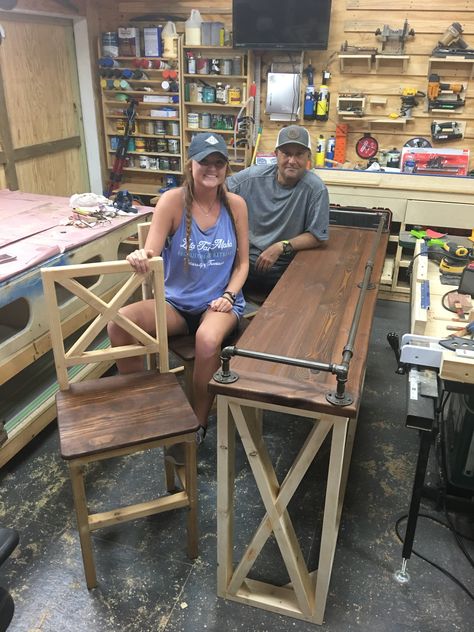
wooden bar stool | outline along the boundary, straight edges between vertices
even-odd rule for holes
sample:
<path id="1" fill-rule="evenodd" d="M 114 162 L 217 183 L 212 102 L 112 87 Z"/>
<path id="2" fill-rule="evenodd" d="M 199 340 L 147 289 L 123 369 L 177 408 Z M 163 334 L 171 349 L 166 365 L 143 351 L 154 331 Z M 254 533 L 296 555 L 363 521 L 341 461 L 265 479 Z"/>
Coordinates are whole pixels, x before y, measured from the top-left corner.
<path id="1" fill-rule="evenodd" d="M 143 282 L 143 275 L 135 274 L 127 261 L 46 268 L 42 269 L 43 285 L 49 313 L 51 337 L 59 388 L 56 399 L 61 456 L 68 461 L 87 585 L 89 589 L 98 585 L 92 551 L 91 532 L 97 529 L 178 508 L 187 507 L 187 547 L 189 558 L 197 557 L 197 482 L 195 433 L 200 425 L 174 374 L 169 372 L 164 290 L 163 261 L 159 256 L 150 260 L 150 275 L 155 301 L 156 336 L 152 336 L 118 312 Z M 167 447 L 185 442 L 186 454 L 182 489 L 149 501 L 90 514 L 87 505 L 84 472 L 86 464 L 160 447 Z M 150 356 L 158 354 L 158 369 L 69 383 L 68 367 L 136 356 Z M 89 305 L 92 321 L 74 343 L 64 342 L 61 324 L 61 313 L 56 286 L 61 286 Z M 85 277 L 92 278 L 106 274 L 123 275 L 125 279 L 121 288 L 108 303 L 94 293 L 94 284 L 88 288 L 79 282 Z M 114 321 L 137 340 L 136 344 L 112 348 L 102 348 L 96 344 L 99 334 L 106 328 L 109 321 Z"/>

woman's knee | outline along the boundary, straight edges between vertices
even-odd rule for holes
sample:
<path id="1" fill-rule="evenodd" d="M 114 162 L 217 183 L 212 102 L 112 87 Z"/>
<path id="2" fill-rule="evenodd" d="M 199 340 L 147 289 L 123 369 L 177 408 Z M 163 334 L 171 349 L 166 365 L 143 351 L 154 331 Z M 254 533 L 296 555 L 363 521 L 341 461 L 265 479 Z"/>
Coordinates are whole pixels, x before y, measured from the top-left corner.
<path id="1" fill-rule="evenodd" d="M 215 355 L 220 349 L 222 342 L 222 336 L 220 336 L 218 332 L 210 328 L 200 326 L 195 335 L 195 347 L 196 355 L 200 355 L 208 357 Z"/>

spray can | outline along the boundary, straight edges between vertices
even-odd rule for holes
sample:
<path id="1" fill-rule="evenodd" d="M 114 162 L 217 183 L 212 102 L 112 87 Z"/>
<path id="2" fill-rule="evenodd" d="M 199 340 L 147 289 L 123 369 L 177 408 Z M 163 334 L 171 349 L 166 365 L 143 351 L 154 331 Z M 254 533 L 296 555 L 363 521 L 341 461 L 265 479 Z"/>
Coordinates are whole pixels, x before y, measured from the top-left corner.
<path id="1" fill-rule="evenodd" d="M 316 151 L 315 156 L 315 167 L 324 167 L 325 154 L 326 142 L 324 136 L 321 134 L 318 139 Z"/>
<path id="2" fill-rule="evenodd" d="M 329 100 L 330 98 L 328 86 L 322 84 L 319 88 L 316 105 L 315 119 L 321 121 L 327 121 L 329 113 Z"/>
<path id="3" fill-rule="evenodd" d="M 327 121 L 329 116 L 329 108 L 330 98 L 329 89 L 327 83 L 331 76 L 328 70 L 324 70 L 322 74 L 322 80 L 317 96 L 316 100 L 315 113 L 315 119 L 321 121 Z"/>
<path id="4" fill-rule="evenodd" d="M 304 113 L 304 120 L 314 120 L 315 116 L 315 107 L 314 98 L 315 90 L 314 85 L 308 85 L 305 90 Z"/>
<path id="5" fill-rule="evenodd" d="M 328 160 L 332 161 L 334 160 L 335 144 L 336 140 L 334 136 L 331 136 L 328 140 L 326 150 L 326 158 L 325 165 L 328 169 L 333 167 L 333 162 L 327 162 Z"/>

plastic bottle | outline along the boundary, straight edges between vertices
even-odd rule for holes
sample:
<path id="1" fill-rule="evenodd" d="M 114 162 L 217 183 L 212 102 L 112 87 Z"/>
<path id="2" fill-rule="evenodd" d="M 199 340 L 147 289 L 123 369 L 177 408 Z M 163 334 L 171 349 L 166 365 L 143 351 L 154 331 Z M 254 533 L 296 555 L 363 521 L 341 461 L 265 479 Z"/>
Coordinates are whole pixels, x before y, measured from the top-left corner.
<path id="1" fill-rule="evenodd" d="M 169 20 L 162 31 L 163 47 L 163 56 L 166 58 L 178 58 L 178 42 L 179 40 L 177 32 L 175 23 Z"/>
<path id="2" fill-rule="evenodd" d="M 188 62 L 188 66 L 187 70 L 188 74 L 196 74 L 196 59 L 193 52 L 188 50 L 187 54 Z"/>
<path id="3" fill-rule="evenodd" d="M 202 18 L 198 9 L 192 9 L 190 16 L 185 23 L 185 44 L 194 46 L 195 45 L 201 45 L 201 28 Z"/>
<path id="4" fill-rule="evenodd" d="M 327 162 L 329 161 L 333 161 L 334 159 L 335 145 L 336 140 L 334 136 L 331 136 L 328 140 L 326 150 L 325 165 L 327 168 L 331 168 L 335 165 L 334 164 L 333 162 Z"/>
<path id="5" fill-rule="evenodd" d="M 315 167 L 324 167 L 325 153 L 326 142 L 323 135 L 321 134 L 318 139 L 316 151 L 315 156 Z"/>

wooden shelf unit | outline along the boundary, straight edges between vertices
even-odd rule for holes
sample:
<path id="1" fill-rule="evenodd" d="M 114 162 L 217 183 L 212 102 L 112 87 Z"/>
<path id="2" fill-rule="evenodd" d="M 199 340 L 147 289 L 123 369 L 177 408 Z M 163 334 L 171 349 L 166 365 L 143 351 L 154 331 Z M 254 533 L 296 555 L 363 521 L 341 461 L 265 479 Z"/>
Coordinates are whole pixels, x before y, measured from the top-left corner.
<path id="1" fill-rule="evenodd" d="M 165 62 L 166 68 L 138 68 L 146 75 L 145 79 L 125 78 L 126 87 L 110 87 L 109 83 L 101 86 L 102 107 L 107 169 L 112 170 L 116 149 L 116 144 L 120 142 L 121 130 L 117 123 L 127 118 L 124 114 L 128 106 L 126 101 L 112 99 L 113 95 L 122 94 L 138 100 L 134 130 L 131 135 L 132 143 L 136 144 L 128 153 L 127 162 L 124 168 L 120 190 L 128 190 L 134 195 L 142 197 L 145 204 L 149 202 L 148 198 L 156 196 L 161 188 L 169 184 L 171 175 L 173 183 L 180 184 L 183 172 L 183 164 L 184 138 L 182 120 L 183 106 L 183 92 L 181 46 L 177 58 L 150 58 L 150 63 Z M 163 73 L 174 69 L 177 73 L 176 81 L 178 90 L 170 91 L 162 88 Z M 111 70 L 136 70 L 136 60 L 148 58 L 122 57 L 115 58 L 120 67 Z M 167 102 L 144 101 L 147 96 L 167 97 Z M 150 115 L 153 110 L 173 113 L 173 115 Z M 142 140 L 144 147 L 137 150 L 137 145 Z M 145 87 L 152 89 L 145 91 Z"/>
<path id="2" fill-rule="evenodd" d="M 230 165 L 234 170 L 244 168 L 250 164 L 252 153 L 253 133 L 247 133 L 248 144 L 244 147 L 238 147 L 237 151 L 243 160 L 236 161 L 232 159 L 234 150 L 232 146 L 234 135 L 235 117 L 249 116 L 253 113 L 252 102 L 248 99 L 249 89 L 253 79 L 253 72 L 252 52 L 244 49 L 236 49 L 226 46 L 201 46 L 182 45 L 182 57 L 185 71 L 182 76 L 183 89 L 186 99 L 183 103 L 183 132 L 185 149 L 189 144 L 194 133 L 203 132 L 214 132 L 223 136 L 229 144 Z M 240 89 L 241 97 L 239 103 L 202 102 L 202 93 L 198 92 L 195 100 L 190 99 L 190 92 L 197 93 L 192 86 L 201 82 L 215 88 L 217 83 Z M 189 73 L 187 64 L 188 56 L 191 52 L 207 60 L 214 59 L 220 60 L 221 73 L 217 74 L 212 72 L 200 73 L 197 62 L 199 57 L 195 56 L 196 64 L 196 73 Z M 233 60 L 235 57 L 239 57 L 240 73 L 222 74 L 223 60 Z M 243 138 L 239 135 L 238 140 Z M 188 114 L 197 116 L 192 117 Z"/>

